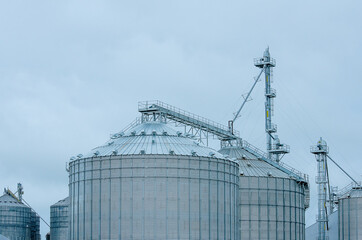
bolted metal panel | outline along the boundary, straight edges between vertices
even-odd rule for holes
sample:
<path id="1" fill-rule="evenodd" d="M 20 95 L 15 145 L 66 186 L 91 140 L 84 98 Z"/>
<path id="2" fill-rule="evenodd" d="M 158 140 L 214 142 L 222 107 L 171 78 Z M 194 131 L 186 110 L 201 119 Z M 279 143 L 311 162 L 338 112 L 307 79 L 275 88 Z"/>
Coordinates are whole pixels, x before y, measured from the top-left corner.
<path id="1" fill-rule="evenodd" d="M 32 213 L 31 209 L 27 207 L 22 203 L 17 200 L 8 194 L 4 194 L 4 195 L 0 197 L 0 234 L 7 238 L 11 239 L 22 240 L 27 240 L 31 239 L 32 240 L 31 235 L 31 223 Z"/>
<path id="2" fill-rule="evenodd" d="M 31 213 L 31 240 L 39 240 L 41 239 L 40 230 L 40 218 L 33 210 Z"/>
<path id="3" fill-rule="evenodd" d="M 241 239 L 266 239 L 270 240 L 275 239 L 305 239 L 305 219 L 304 196 L 304 188 L 298 184 L 295 180 L 286 178 L 266 177 L 262 177 L 240 176 L 239 208 L 240 210 L 240 232 Z"/>
<path id="4" fill-rule="evenodd" d="M 361 187 L 350 190 L 352 191 L 348 194 L 339 199 L 338 208 L 339 238 L 340 240 L 345 239 L 362 239 L 362 191 Z"/>
<path id="5" fill-rule="evenodd" d="M 55 204 L 50 207 L 50 231 L 51 239 L 54 240 L 61 240 L 68 239 L 69 231 L 69 197 L 66 198 L 62 200 L 61 200 Z"/>
<path id="6" fill-rule="evenodd" d="M 74 240 L 83 239 L 238 239 L 238 233 L 237 229 L 238 219 L 237 203 L 239 183 L 237 163 L 226 159 L 200 156 L 137 154 L 139 155 L 107 156 L 100 156 L 89 158 L 76 159 L 70 163 L 69 185 L 70 189 L 70 239 Z"/>
<path id="7" fill-rule="evenodd" d="M 252 154 L 239 147 L 223 147 L 219 152 L 234 158 L 238 160 L 240 169 L 239 186 L 239 223 L 240 239 L 252 240 L 257 239 L 263 240 L 286 239 L 305 240 L 305 184 L 300 182 L 281 168 L 277 168 L 269 163 L 259 159 Z"/>

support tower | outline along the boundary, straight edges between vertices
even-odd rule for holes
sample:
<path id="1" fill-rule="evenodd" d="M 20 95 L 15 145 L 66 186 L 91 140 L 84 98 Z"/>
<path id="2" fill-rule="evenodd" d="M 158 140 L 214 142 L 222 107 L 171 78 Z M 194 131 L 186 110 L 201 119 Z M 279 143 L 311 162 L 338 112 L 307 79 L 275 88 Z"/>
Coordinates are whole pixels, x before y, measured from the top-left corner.
<path id="1" fill-rule="evenodd" d="M 265 50 L 262 58 L 258 58 L 254 60 L 254 64 L 256 67 L 264 69 L 265 77 L 265 95 L 266 99 L 265 104 L 265 122 L 266 140 L 267 146 L 268 158 L 275 159 L 278 163 L 280 160 L 280 155 L 285 155 L 283 154 L 289 153 L 289 145 L 281 144 L 279 139 L 277 135 L 274 134 L 277 132 L 277 125 L 272 122 L 272 118 L 274 110 L 274 99 L 276 96 L 276 90 L 271 87 L 272 75 L 273 69 L 276 65 L 275 60 L 270 57 L 269 47 Z"/>
<path id="2" fill-rule="evenodd" d="M 315 154 L 317 162 L 317 166 L 318 172 L 316 179 L 316 183 L 318 186 L 318 213 L 317 217 L 318 231 L 318 240 L 328 240 L 328 227 L 327 204 L 327 181 L 328 183 L 327 174 L 327 162 L 328 147 L 326 143 L 321 137 L 317 145 L 311 147 L 311 153 Z"/>

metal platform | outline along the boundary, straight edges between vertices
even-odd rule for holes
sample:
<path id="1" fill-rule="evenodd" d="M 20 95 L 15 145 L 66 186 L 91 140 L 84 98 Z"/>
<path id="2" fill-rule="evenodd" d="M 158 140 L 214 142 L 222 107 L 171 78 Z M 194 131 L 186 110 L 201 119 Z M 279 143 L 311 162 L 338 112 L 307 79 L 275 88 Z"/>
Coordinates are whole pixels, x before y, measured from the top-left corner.
<path id="1" fill-rule="evenodd" d="M 138 111 L 143 115 L 153 116 L 156 114 L 160 114 L 169 119 L 197 128 L 215 135 L 219 137 L 221 141 L 236 140 L 239 136 L 239 131 L 231 131 L 227 126 L 220 124 L 208 119 L 189 112 L 183 110 L 160 101 L 145 101 L 143 102 L 139 102 L 138 107 Z"/>

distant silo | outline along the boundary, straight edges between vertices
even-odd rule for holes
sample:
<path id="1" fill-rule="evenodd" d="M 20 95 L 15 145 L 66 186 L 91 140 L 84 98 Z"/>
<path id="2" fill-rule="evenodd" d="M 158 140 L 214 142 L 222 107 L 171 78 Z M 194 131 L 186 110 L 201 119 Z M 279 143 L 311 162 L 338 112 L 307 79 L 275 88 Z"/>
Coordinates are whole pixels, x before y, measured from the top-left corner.
<path id="1" fill-rule="evenodd" d="M 10 239 L 14 239 L 25 240 L 31 239 L 31 219 L 32 213 L 31 209 L 6 192 L 0 198 L 0 234 Z"/>
<path id="2" fill-rule="evenodd" d="M 217 152 L 207 147 L 201 146 L 189 137 L 183 135 L 161 121 L 147 121 L 133 127 L 124 133 L 116 134 L 104 145 L 96 148 L 90 153 L 72 160 L 69 165 L 70 215 L 70 240 L 87 239 L 219 239 L 238 239 L 237 223 L 238 167 L 237 163 L 227 159 Z"/>
<path id="3" fill-rule="evenodd" d="M 345 240 L 362 239 L 362 186 L 354 185 L 351 190 L 344 194 L 339 198 L 338 205 L 339 238 L 340 240 L 344 239 Z"/>
<path id="4" fill-rule="evenodd" d="M 40 218 L 36 214 L 31 208 L 27 206 L 21 201 L 9 190 L 5 188 L 4 195 L 0 197 L 0 234 L 7 238 L 11 240 L 40 240 Z M 20 191 L 22 191 L 21 183 L 17 185 L 21 187 Z"/>
<path id="5" fill-rule="evenodd" d="M 239 217 L 240 239 L 250 240 L 259 239 L 259 240 L 288 239 L 305 240 L 305 210 L 308 205 L 309 196 L 306 197 L 305 184 L 298 180 L 296 175 L 276 163 L 272 165 L 254 154 L 251 153 L 239 146 L 223 147 L 219 152 L 230 157 L 238 160 L 240 165 L 239 190 Z M 259 152 L 255 148 L 254 152 Z"/>
<path id="6" fill-rule="evenodd" d="M 69 231 L 69 197 L 59 201 L 50 207 L 50 232 L 51 240 L 61 240 L 68 239 Z"/>

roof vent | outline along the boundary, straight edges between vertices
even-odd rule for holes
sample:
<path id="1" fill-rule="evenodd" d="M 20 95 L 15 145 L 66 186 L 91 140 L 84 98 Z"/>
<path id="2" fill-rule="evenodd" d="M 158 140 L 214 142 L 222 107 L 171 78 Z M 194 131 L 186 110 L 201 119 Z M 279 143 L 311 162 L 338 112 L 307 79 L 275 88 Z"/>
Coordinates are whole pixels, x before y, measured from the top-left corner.
<path id="1" fill-rule="evenodd" d="M 115 142 L 113 141 L 109 142 L 108 141 L 108 146 L 113 144 Z"/>
<path id="2" fill-rule="evenodd" d="M 246 155 L 243 154 L 241 158 L 245 160 L 246 159 Z"/>
<path id="3" fill-rule="evenodd" d="M 169 135 L 168 134 L 167 131 L 163 131 L 162 135 L 163 134 L 165 136 Z"/>
<path id="4" fill-rule="evenodd" d="M 98 156 L 99 155 L 99 151 L 95 151 L 97 152 L 94 152 L 94 156 Z"/>
<path id="5" fill-rule="evenodd" d="M 242 171 L 240 171 L 240 176 L 244 176 L 244 172 Z"/>
<path id="6" fill-rule="evenodd" d="M 271 177 L 272 176 L 273 176 L 271 172 L 269 172 L 271 171 L 267 172 L 267 176 Z"/>
<path id="7" fill-rule="evenodd" d="M 177 135 L 179 138 L 182 134 L 182 132 L 178 131 L 177 130 Z"/>
<path id="8" fill-rule="evenodd" d="M 213 152 L 209 152 L 209 156 L 212 157 L 216 156 L 215 155 L 215 153 Z"/>
<path id="9" fill-rule="evenodd" d="M 112 155 L 117 155 L 118 153 L 118 151 L 117 150 L 113 150 L 112 153 Z"/>
<path id="10" fill-rule="evenodd" d="M 119 134 L 112 134 L 110 138 L 113 139 L 115 139 L 119 137 Z"/>
<path id="11" fill-rule="evenodd" d="M 140 154 L 145 154 L 145 150 L 143 148 L 141 151 L 140 149 Z"/>
<path id="12" fill-rule="evenodd" d="M 78 158 L 82 158 L 84 156 L 82 154 L 78 154 L 77 157 Z"/>
<path id="13" fill-rule="evenodd" d="M 132 131 L 131 134 L 133 136 L 137 135 L 136 134 L 136 131 Z"/>
<path id="14" fill-rule="evenodd" d="M 196 156 L 196 151 L 192 150 L 191 152 L 192 156 Z"/>
<path id="15" fill-rule="evenodd" d="M 140 133 L 141 136 L 142 134 L 142 136 L 146 135 L 145 131 L 143 129 Z"/>
<path id="16" fill-rule="evenodd" d="M 251 167 L 252 166 L 250 162 L 248 162 L 245 164 L 249 167 Z"/>
<path id="17" fill-rule="evenodd" d="M 152 133 L 153 136 L 156 136 L 157 134 L 156 130 L 153 130 Z"/>
<path id="18" fill-rule="evenodd" d="M 175 154 L 174 150 L 169 150 L 169 154 L 171 155 L 175 155 Z"/>

